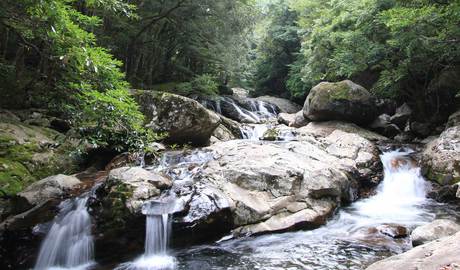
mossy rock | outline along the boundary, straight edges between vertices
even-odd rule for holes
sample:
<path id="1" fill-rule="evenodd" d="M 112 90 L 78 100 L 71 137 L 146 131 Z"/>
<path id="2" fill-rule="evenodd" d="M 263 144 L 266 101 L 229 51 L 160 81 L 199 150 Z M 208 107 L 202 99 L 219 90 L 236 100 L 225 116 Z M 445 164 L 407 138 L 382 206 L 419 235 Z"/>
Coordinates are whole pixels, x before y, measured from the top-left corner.
<path id="1" fill-rule="evenodd" d="M 150 91 L 135 91 L 134 96 L 139 104 L 142 112 L 146 116 L 147 124 L 146 126 L 157 133 L 167 132 L 166 141 L 172 143 L 197 145 L 198 146 L 207 144 L 214 130 L 220 125 L 220 117 L 212 111 L 208 110 L 195 100 L 185 97 L 169 93 Z"/>
<path id="2" fill-rule="evenodd" d="M 263 137 L 262 135 L 263 140 L 270 141 L 274 141 L 278 140 L 279 136 L 279 131 L 275 128 L 271 128 L 264 132 Z"/>
<path id="3" fill-rule="evenodd" d="M 323 82 L 312 88 L 305 102 L 303 109 L 303 113 L 306 118 L 315 121 L 321 121 L 340 120 L 355 123 L 361 125 L 365 125 L 371 123 L 376 117 L 378 113 L 374 97 L 363 87 L 347 80 L 335 83 Z"/>
<path id="4" fill-rule="evenodd" d="M 77 163 L 70 153 L 74 150 L 74 146 L 70 142 L 66 140 L 64 135 L 51 129 L 26 124 L 13 120 L 15 119 L 5 120 L 0 121 L 0 189 L 9 195 L 13 195 L 21 191 L 33 182 L 54 174 L 61 173 L 74 173 L 78 168 Z"/>

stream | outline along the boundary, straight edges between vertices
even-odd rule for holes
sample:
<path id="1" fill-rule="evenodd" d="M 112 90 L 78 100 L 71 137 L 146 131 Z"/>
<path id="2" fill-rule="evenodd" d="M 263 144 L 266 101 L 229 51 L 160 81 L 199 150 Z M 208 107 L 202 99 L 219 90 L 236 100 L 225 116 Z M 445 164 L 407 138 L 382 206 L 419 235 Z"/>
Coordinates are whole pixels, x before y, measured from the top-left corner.
<path id="1" fill-rule="evenodd" d="M 355 270 L 364 269 L 374 262 L 405 251 L 412 247 L 409 237 L 403 237 L 415 227 L 438 218 L 449 217 L 458 217 L 459 211 L 451 206 L 438 203 L 426 198 L 431 185 L 421 176 L 420 170 L 411 159 L 411 149 L 402 149 L 395 151 L 385 152 L 380 156 L 384 169 L 384 178 L 372 197 L 360 200 L 338 210 L 336 214 L 326 225 L 314 230 L 291 232 L 239 238 L 225 237 L 214 243 L 177 249 L 168 249 L 168 244 L 171 233 L 171 214 L 175 205 L 160 205 L 154 201 L 144 204 L 143 213 L 147 218 L 146 227 L 145 253 L 129 262 L 116 262 L 118 270 L 176 270 L 230 269 L 234 270 L 255 269 L 279 270 L 284 269 L 348 269 Z M 90 230 L 91 221 L 85 206 L 87 200 L 84 196 L 63 204 L 61 212 L 56 218 L 43 243 L 35 269 L 113 269 L 113 267 L 98 265 L 93 262 L 93 245 Z M 165 153 L 159 164 L 147 168 L 168 175 L 175 181 L 172 188 L 192 179 L 193 174 L 213 158 L 212 153 L 196 150 L 190 154 L 184 155 L 178 152 Z M 266 124 L 252 124 L 244 126 L 241 131 L 244 139 L 251 140 L 258 140 L 268 128 Z M 254 111 L 250 113 L 243 111 L 248 117 L 257 118 L 273 116 L 261 105 L 254 105 Z M 393 231 L 404 231 L 401 236 L 390 237 Z M 286 134 L 286 140 L 295 139 L 293 134 Z"/>

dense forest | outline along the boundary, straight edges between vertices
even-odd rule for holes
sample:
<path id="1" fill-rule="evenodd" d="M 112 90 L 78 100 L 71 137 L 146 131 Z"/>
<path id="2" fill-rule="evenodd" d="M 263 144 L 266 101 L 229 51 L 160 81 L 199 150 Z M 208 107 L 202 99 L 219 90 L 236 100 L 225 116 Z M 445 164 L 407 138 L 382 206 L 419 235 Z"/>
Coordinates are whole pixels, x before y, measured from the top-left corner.
<path id="1" fill-rule="evenodd" d="M 459 86 L 460 32 L 460 5 L 458 1 L 413 0 L 409 1 L 383 0 L 322 1 L 318 0 L 252 1 L 194 1 L 190 0 L 154 1 L 95 0 L 87 1 L 56 0 L 36 1 L 6 1 L 1 2 L 0 16 L 1 50 L 2 105 L 9 108 L 43 107 L 65 115 L 77 122 L 87 137 L 97 141 L 120 140 L 108 143 L 125 147 L 139 147 L 138 137 L 147 136 L 140 125 L 142 119 L 127 91 L 132 88 L 165 90 L 184 95 L 196 94 L 211 95 L 226 91 L 229 86 L 242 85 L 253 89 L 253 95 L 271 94 L 303 102 L 310 89 L 320 81 L 334 81 L 350 79 L 364 86 L 380 97 L 409 103 L 416 109 L 418 118 L 441 122 L 450 112 Z M 120 132 L 130 137 L 128 144 L 124 137 Z"/>

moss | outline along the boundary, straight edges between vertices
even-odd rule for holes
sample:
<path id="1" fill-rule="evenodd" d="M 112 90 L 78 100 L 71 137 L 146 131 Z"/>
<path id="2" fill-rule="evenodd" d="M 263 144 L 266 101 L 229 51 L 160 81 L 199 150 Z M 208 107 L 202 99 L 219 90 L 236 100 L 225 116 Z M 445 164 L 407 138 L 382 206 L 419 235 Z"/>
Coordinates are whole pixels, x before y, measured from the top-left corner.
<path id="1" fill-rule="evenodd" d="M 329 98 L 333 100 L 348 100 L 351 98 L 350 91 L 350 87 L 344 82 L 338 82 L 340 83 L 335 83 L 333 88 L 332 88 L 330 93 Z"/>
<path id="2" fill-rule="evenodd" d="M 75 148 L 69 143 L 64 143 L 58 146 L 56 139 L 60 140 L 64 140 L 65 136 L 51 129 L 31 126 L 20 123 L 8 123 L 0 133 L 0 158 L 4 166 L 0 170 L 0 174 L 1 188 L 5 190 L 8 194 L 16 194 L 35 181 L 58 173 L 74 173 L 78 168 L 77 164 L 70 154 Z M 20 134 L 21 138 L 15 138 L 16 134 Z M 41 145 L 43 141 L 48 143 L 45 145 Z"/>
<path id="3" fill-rule="evenodd" d="M 102 215 L 103 224 L 101 224 L 104 230 L 112 230 L 115 228 L 122 229 L 126 226 L 126 222 L 131 214 L 126 205 L 127 200 L 133 196 L 133 191 L 131 187 L 122 183 L 118 183 L 110 187 L 110 191 L 105 197 L 102 204 L 105 210 Z"/>
<path id="4" fill-rule="evenodd" d="M 456 177 L 454 176 L 450 173 L 443 173 L 434 171 L 432 168 L 428 168 L 427 170 L 426 177 L 430 180 L 436 182 L 441 185 L 452 185 L 456 183 L 460 182 L 460 177 Z"/>
<path id="5" fill-rule="evenodd" d="M 32 176 L 25 166 L 18 162 L 10 160 L 4 158 L 0 158 L 0 189 L 6 193 L 11 195 L 15 194 L 19 192 L 27 186 L 36 181 L 36 178 Z"/>
<path id="6" fill-rule="evenodd" d="M 273 128 L 272 129 L 268 129 L 263 135 L 263 139 L 269 141 L 274 141 L 278 139 L 279 135 L 279 131 L 277 129 Z"/>

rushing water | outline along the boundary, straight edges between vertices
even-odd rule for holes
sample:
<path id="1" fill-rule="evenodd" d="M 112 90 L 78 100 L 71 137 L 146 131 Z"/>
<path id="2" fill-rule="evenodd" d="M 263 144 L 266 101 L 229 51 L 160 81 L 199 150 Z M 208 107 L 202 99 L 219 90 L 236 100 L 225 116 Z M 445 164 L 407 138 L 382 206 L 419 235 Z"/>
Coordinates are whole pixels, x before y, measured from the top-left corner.
<path id="1" fill-rule="evenodd" d="M 64 201 L 60 206 L 61 209 L 59 214 L 55 219 L 51 228 L 41 246 L 37 262 L 34 269 L 36 270 L 55 269 L 86 269 L 93 265 L 93 239 L 91 233 L 91 220 L 86 205 L 89 196 Z"/>
<path id="2" fill-rule="evenodd" d="M 185 270 L 202 269 L 266 269 L 270 270 L 293 269 L 363 269 L 370 264 L 376 261 L 411 248 L 410 238 L 401 238 L 395 239 L 385 235 L 378 230 L 386 225 L 394 226 L 399 225 L 410 229 L 416 226 L 430 221 L 437 217 L 443 217 L 449 209 L 446 205 L 440 205 L 430 200 L 426 199 L 427 183 L 420 174 L 420 168 L 416 167 L 408 156 L 411 151 L 396 151 L 385 153 L 381 156 L 385 175 L 384 179 L 378 188 L 375 196 L 357 202 L 348 207 L 341 209 L 336 217 L 326 225 L 316 230 L 251 237 L 220 242 L 213 245 L 198 246 L 185 250 L 177 251 L 175 255 L 178 261 L 177 269 Z"/>
<path id="3" fill-rule="evenodd" d="M 154 201 L 146 203 L 143 208 L 143 212 L 146 216 L 146 228 L 145 249 L 145 253 L 133 262 L 125 263 L 116 268 L 119 270 L 170 270 L 175 269 L 176 263 L 175 258 L 169 255 L 168 254 L 168 244 L 171 232 L 171 222 L 169 218 L 169 213 L 174 211 L 174 200 L 171 200 L 167 203 Z"/>

